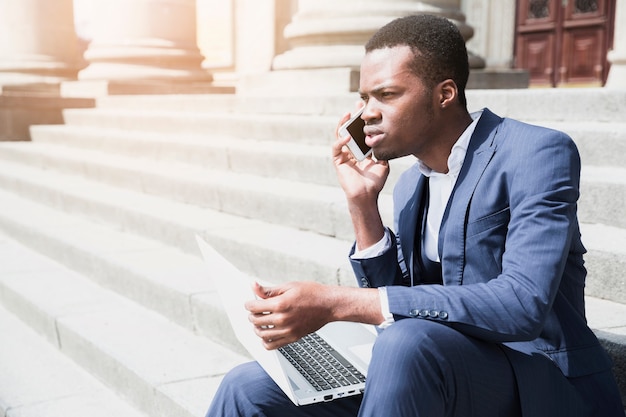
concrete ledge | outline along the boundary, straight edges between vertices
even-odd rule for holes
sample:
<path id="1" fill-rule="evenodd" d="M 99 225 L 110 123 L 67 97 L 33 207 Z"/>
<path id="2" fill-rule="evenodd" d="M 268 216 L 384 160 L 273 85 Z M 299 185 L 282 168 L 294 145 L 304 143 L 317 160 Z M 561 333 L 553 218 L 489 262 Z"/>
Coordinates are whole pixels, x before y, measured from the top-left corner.
<path id="1" fill-rule="evenodd" d="M 110 95 L 157 95 L 180 94 L 235 94 L 235 88 L 228 86 L 220 86 L 210 82 L 187 82 L 136 80 L 138 81 L 103 81 L 98 80 L 90 81 L 87 80 L 83 81 L 68 81 L 61 84 L 60 92 L 65 97 L 98 97 Z"/>
<path id="2" fill-rule="evenodd" d="M 626 267 L 626 229 L 600 224 L 581 223 L 581 230 L 583 243 L 589 251 L 586 257 L 586 267 L 589 272 L 587 278 L 585 292 L 589 295 L 626 304 L 626 278 L 624 274 Z M 626 326 L 626 321 L 622 324 Z"/>
<path id="3" fill-rule="evenodd" d="M 528 71 L 524 70 L 506 69 L 475 69 L 470 71 L 467 87 L 467 89 L 523 89 L 528 88 L 530 79 Z"/>
<path id="4" fill-rule="evenodd" d="M 70 108 L 91 108 L 95 106 L 95 100 L 87 98 L 66 98 L 57 94 L 49 86 L 41 92 L 36 85 L 31 91 L 25 87 L 18 89 L 12 89 L 4 88 L 0 97 L 0 141 L 25 141 L 30 140 L 29 126 L 37 124 L 64 124 L 63 109 Z"/>
<path id="5" fill-rule="evenodd" d="M 263 73 L 250 75 L 242 77 L 237 88 L 238 93 L 247 96 L 289 96 L 301 98 L 308 95 L 326 95 L 347 93 L 358 91 L 360 73 L 358 69 L 346 67 L 346 68 L 319 69 L 303 70 L 279 70 Z"/>
<path id="6" fill-rule="evenodd" d="M 622 403 L 626 405 L 626 331 L 622 334 L 617 334 L 601 331 L 597 331 L 596 333 L 602 345 L 607 351 L 613 362 L 613 371 L 617 381 L 622 397 Z"/>
<path id="7" fill-rule="evenodd" d="M 595 223 L 609 224 L 613 227 L 626 229 L 626 168 L 605 166 L 591 166 L 587 165 L 582 167 L 581 178 L 580 198 L 579 203 L 580 208 L 579 217 L 585 219 L 593 219 Z M 614 149 L 613 152 L 619 152 L 619 149 Z M 626 239 L 622 239 L 622 243 L 626 243 Z M 626 163 L 621 163 L 626 166 Z"/>
<path id="8" fill-rule="evenodd" d="M 534 89 L 492 90 L 467 90 L 468 108 L 473 111 L 487 106 L 500 116 L 512 117 L 529 122 L 562 122 L 579 124 L 585 122 L 626 123 L 626 89 L 587 88 Z"/>
<path id="9" fill-rule="evenodd" d="M 615 375 L 622 394 L 622 402 L 626 405 L 626 305 L 598 298 L 590 297 L 586 297 L 586 301 L 587 317 L 589 325 L 594 331 L 612 359 L 614 364 L 613 371 Z"/>
<path id="10" fill-rule="evenodd" d="M 34 332 L 6 310 L 0 306 L 0 325 L 3 335 L 0 345 L 0 366 L 2 373 L 0 380 L 0 416 L 36 417 L 45 416 L 82 417 L 86 416 L 95 417 L 145 417 L 145 415 L 127 404 L 100 382 L 47 343 Z"/>

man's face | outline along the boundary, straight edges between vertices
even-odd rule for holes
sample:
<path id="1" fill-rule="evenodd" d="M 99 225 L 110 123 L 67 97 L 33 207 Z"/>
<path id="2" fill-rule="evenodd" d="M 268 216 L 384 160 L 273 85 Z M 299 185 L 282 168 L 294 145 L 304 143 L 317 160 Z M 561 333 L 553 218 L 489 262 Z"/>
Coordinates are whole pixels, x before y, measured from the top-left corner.
<path id="1" fill-rule="evenodd" d="M 360 93 L 366 107 L 362 116 L 366 123 L 365 131 L 367 144 L 372 147 L 377 159 L 388 160 L 412 154 L 418 156 L 428 151 L 435 136 L 433 121 L 434 116 L 433 109 L 433 93 L 410 69 L 410 64 L 415 57 L 409 46 L 398 46 L 391 48 L 377 49 L 366 54 L 361 65 Z"/>

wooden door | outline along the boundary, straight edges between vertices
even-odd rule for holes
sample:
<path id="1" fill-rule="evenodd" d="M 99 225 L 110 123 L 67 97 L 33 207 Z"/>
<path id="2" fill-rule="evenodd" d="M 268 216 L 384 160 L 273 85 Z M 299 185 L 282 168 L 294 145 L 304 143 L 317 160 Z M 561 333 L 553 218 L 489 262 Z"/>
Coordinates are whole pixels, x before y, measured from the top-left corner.
<path id="1" fill-rule="evenodd" d="M 516 67 L 527 69 L 530 74 L 530 86 L 601 86 L 605 83 L 609 68 L 607 53 L 612 44 L 615 7 L 615 0 L 517 0 L 517 12 L 515 58 Z"/>

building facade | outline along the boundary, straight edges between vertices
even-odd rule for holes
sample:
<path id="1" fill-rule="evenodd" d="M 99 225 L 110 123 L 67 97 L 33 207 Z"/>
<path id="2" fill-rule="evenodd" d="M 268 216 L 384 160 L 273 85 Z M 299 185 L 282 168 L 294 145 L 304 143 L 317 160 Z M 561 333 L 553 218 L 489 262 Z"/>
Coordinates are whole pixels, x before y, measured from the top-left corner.
<path id="1" fill-rule="evenodd" d="M 618 22 L 626 22 L 626 0 L 448 0 L 426 1 L 404 0 L 182 0 L 22 0 L 0 0 L 0 40 L 0 85 L 35 83 L 79 82 L 84 85 L 103 83 L 166 84 L 182 87 L 192 85 L 198 92 L 209 86 L 235 86 L 242 94 L 278 77 L 283 80 L 297 79 L 303 72 L 319 75 L 320 85 L 331 76 L 335 80 L 328 88 L 353 88 L 365 40 L 378 28 L 395 17 L 413 13 L 432 13 L 445 16 L 455 22 L 467 40 L 471 67 L 476 73 L 503 74 L 524 70 L 530 75 L 530 86 L 606 86 L 610 88 L 626 86 L 626 30 Z"/>

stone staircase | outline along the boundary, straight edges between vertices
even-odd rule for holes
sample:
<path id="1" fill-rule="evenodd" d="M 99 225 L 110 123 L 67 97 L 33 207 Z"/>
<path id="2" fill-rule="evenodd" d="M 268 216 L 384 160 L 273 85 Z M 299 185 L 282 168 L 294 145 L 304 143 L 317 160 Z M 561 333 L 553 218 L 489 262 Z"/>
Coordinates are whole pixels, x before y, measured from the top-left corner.
<path id="1" fill-rule="evenodd" d="M 246 273 L 273 282 L 301 279 L 354 286 L 347 255 L 352 239 L 351 223 L 330 162 L 330 146 L 338 116 L 354 107 L 355 94 L 300 98 L 223 95 L 115 96 L 99 98 L 95 109 L 65 109 L 65 125 L 32 126 L 32 142 L 0 142 L 0 328 L 4 329 L 0 354 L 0 416 L 137 416 L 202 417 L 222 376 L 231 367 L 249 359 L 232 334 L 193 238 L 199 232 Z M 588 250 L 588 319 L 616 360 L 616 372 L 626 380 L 626 286 L 622 273 L 626 267 L 626 93 L 597 90 L 520 90 L 468 91 L 470 110 L 488 106 L 497 113 L 570 132 L 579 146 L 584 162 L 580 217 Z M 412 160 L 405 158 L 393 163 L 390 185 L 380 200 L 384 218 L 391 223 L 391 185 Z"/>

